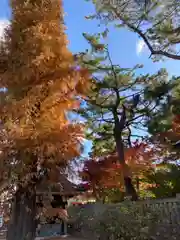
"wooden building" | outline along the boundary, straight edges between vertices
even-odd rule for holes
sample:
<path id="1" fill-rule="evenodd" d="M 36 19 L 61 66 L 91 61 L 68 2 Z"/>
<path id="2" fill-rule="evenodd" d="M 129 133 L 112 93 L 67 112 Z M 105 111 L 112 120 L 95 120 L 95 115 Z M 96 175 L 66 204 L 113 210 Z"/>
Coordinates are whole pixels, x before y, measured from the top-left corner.
<path id="1" fill-rule="evenodd" d="M 58 181 L 54 184 L 46 180 L 42 181 L 40 185 L 37 188 L 37 205 L 39 209 L 39 212 L 42 217 L 43 221 L 49 221 L 50 219 L 57 218 L 62 218 L 61 213 L 62 215 L 62 210 L 67 204 L 69 199 L 79 195 L 80 191 L 77 185 L 68 180 L 67 176 L 61 173 L 58 177 Z"/>

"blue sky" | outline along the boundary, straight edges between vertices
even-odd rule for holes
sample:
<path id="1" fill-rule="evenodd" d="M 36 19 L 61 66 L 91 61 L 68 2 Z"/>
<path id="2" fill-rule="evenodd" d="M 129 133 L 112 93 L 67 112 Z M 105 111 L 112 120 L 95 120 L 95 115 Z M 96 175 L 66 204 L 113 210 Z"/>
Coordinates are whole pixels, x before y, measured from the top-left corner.
<path id="1" fill-rule="evenodd" d="M 137 63 L 144 64 L 143 73 L 151 72 L 155 72 L 162 67 L 166 67 L 169 72 L 176 75 L 180 74 L 180 70 L 178 68 L 178 61 L 168 60 L 162 63 L 153 63 L 151 59 L 149 59 L 149 54 L 148 50 L 145 51 L 138 55 L 136 50 L 139 39 L 137 35 L 131 32 L 126 29 L 118 30 L 111 27 L 110 31 L 110 35 L 108 39 L 108 43 L 110 48 L 111 55 L 114 62 L 119 64 L 125 67 L 131 67 L 137 64 Z M 84 20 L 84 16 L 93 13 L 94 9 L 93 5 L 82 0 L 76 0 L 74 1 L 70 0 L 66 0 L 64 4 L 65 10 L 68 14 L 65 19 L 68 28 L 67 32 L 69 37 L 71 50 L 75 52 L 80 51 L 84 49 L 88 46 L 82 36 L 82 32 L 87 32 L 91 33 L 98 32 L 99 28 L 97 22 L 93 21 Z"/>
<path id="2" fill-rule="evenodd" d="M 167 60 L 163 62 L 153 63 L 151 59 L 149 59 L 149 54 L 148 50 L 144 50 L 139 54 L 137 54 L 137 45 L 139 40 L 137 35 L 125 29 L 120 30 L 116 30 L 111 27 L 110 34 L 108 38 L 108 42 L 112 58 L 114 62 L 119 64 L 123 67 L 132 67 L 137 64 L 143 64 L 144 66 L 140 73 L 152 73 L 156 72 L 159 68 L 163 67 L 167 68 L 168 72 L 172 75 L 180 75 L 180 69 L 178 66 L 179 62 L 174 60 Z M 67 13 L 65 20 L 69 42 L 70 42 L 69 47 L 73 52 L 77 52 L 85 50 L 88 46 L 87 42 L 83 38 L 82 33 L 85 32 L 91 33 L 95 33 L 99 31 L 98 23 L 94 21 L 89 21 L 84 19 L 84 16 L 93 13 L 94 7 L 92 4 L 88 3 L 84 0 L 65 0 L 64 3 L 65 12 Z M 0 0 L 0 34 L 2 27 L 2 23 L 10 17 L 10 10 L 8 6 L 8 0 Z"/>
<path id="3" fill-rule="evenodd" d="M 152 59 L 149 59 L 149 54 L 147 50 L 142 53 L 138 55 L 136 51 L 136 48 L 138 40 L 138 36 L 135 34 L 125 29 L 119 30 L 114 30 L 112 26 L 108 40 L 109 45 L 112 58 L 114 62 L 119 64 L 123 67 L 131 67 L 138 63 L 142 64 L 143 62 L 144 66 L 143 71 L 144 73 L 157 71 L 160 67 L 166 67 L 169 72 L 176 75 L 180 74 L 180 70 L 178 68 L 178 61 L 168 60 L 162 63 L 152 63 Z M 95 7 L 90 3 L 88 3 L 84 0 L 64 0 L 64 7 L 67 14 L 65 18 L 65 22 L 67 26 L 67 30 L 68 36 L 70 43 L 69 47 L 73 52 L 82 51 L 89 46 L 83 38 L 82 33 L 85 32 L 93 33 L 98 32 L 99 28 L 97 22 L 85 20 L 83 16 L 93 13 Z M 8 6 L 8 0 L 0 0 L 0 20 L 4 21 L 10 17 L 10 10 Z"/>

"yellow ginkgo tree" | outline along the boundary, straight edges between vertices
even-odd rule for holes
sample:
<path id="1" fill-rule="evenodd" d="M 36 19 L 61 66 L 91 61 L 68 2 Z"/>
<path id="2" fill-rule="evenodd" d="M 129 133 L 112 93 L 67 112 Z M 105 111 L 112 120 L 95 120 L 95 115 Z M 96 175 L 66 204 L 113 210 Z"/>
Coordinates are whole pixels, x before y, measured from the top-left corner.
<path id="1" fill-rule="evenodd" d="M 73 109 L 78 107 L 78 97 L 84 93 L 85 85 L 87 85 L 89 76 L 87 71 L 76 67 L 72 54 L 67 47 L 68 42 L 65 33 L 65 28 L 63 20 L 62 0 L 11 0 L 10 5 L 12 10 L 12 14 L 10 24 L 5 33 L 5 37 L 1 45 L 0 58 L 0 87 L 5 88 L 6 92 L 2 93 L 2 98 L 0 111 L 2 132 L 1 133 L 1 173 L 0 177 L 1 187 L 16 187 L 13 193 L 13 202 L 11 216 L 7 238 L 9 240 L 32 240 L 35 236 L 36 223 L 35 219 L 36 215 L 36 187 L 42 178 L 48 177 L 49 172 L 58 167 L 61 169 L 66 166 L 68 161 L 80 155 L 81 148 L 80 137 L 82 137 L 83 131 L 81 124 L 73 124 L 68 119 L 67 113 Z"/>

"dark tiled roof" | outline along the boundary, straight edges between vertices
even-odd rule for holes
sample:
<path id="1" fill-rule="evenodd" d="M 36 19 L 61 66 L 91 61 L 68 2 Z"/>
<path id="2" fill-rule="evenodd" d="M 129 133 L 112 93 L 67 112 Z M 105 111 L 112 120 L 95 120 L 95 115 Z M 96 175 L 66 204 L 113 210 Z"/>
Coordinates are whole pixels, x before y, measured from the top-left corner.
<path id="1" fill-rule="evenodd" d="M 42 193 L 44 193 L 49 192 L 58 194 L 63 195 L 73 195 L 73 196 L 78 194 L 78 192 L 77 185 L 73 184 L 72 182 L 68 180 L 66 176 L 60 174 L 58 183 L 53 184 L 47 181 L 43 181 L 37 188 L 37 192 Z"/>

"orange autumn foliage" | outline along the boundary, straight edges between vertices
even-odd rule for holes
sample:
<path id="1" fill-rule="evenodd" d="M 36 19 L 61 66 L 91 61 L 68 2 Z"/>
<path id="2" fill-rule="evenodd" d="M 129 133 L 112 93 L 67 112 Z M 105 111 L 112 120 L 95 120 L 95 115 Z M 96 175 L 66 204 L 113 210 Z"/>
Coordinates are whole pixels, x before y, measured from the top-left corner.
<path id="1" fill-rule="evenodd" d="M 113 153 L 106 156 L 99 158 L 89 159 L 85 161 L 83 170 L 79 173 L 83 181 L 86 182 L 85 186 L 90 189 L 94 191 L 98 191 L 98 189 L 107 188 L 118 188 L 123 189 L 124 185 L 124 180 L 122 172 L 122 167 L 118 160 L 118 157 L 116 153 Z M 125 154 L 126 164 L 125 166 L 128 173 L 133 175 L 133 177 L 141 176 L 144 171 L 148 171 L 153 167 L 152 162 L 153 155 L 153 151 L 147 144 L 143 143 L 135 142 L 132 147 L 125 150 Z"/>
<path id="2" fill-rule="evenodd" d="M 3 95 L 4 99 L 1 103 L 0 109 L 1 123 L 5 133 L 1 138 L 1 162 L 0 160 L 1 169 L 0 178 L 6 180 L 5 175 L 11 176 L 12 182 L 16 181 L 27 182 L 31 177 L 32 169 L 37 169 L 37 166 L 48 169 L 58 166 L 65 166 L 68 161 L 80 155 L 80 139 L 83 135 L 83 126 L 80 124 L 73 124 L 68 120 L 67 113 L 73 109 L 79 106 L 77 97 L 84 93 L 88 87 L 89 74 L 86 69 L 77 68 L 72 55 L 67 46 L 68 42 L 65 32 L 65 27 L 63 21 L 62 1 L 58 0 L 31 1 L 17 0 L 11 0 L 12 17 L 10 26 L 7 28 L 4 41 L 0 53 L 0 86 L 6 88 L 7 92 Z"/>
<path id="3" fill-rule="evenodd" d="M 178 115 L 174 117 L 174 120 L 172 126 L 173 132 L 177 134 L 176 135 L 180 136 L 178 135 L 180 135 L 180 115 Z"/>

